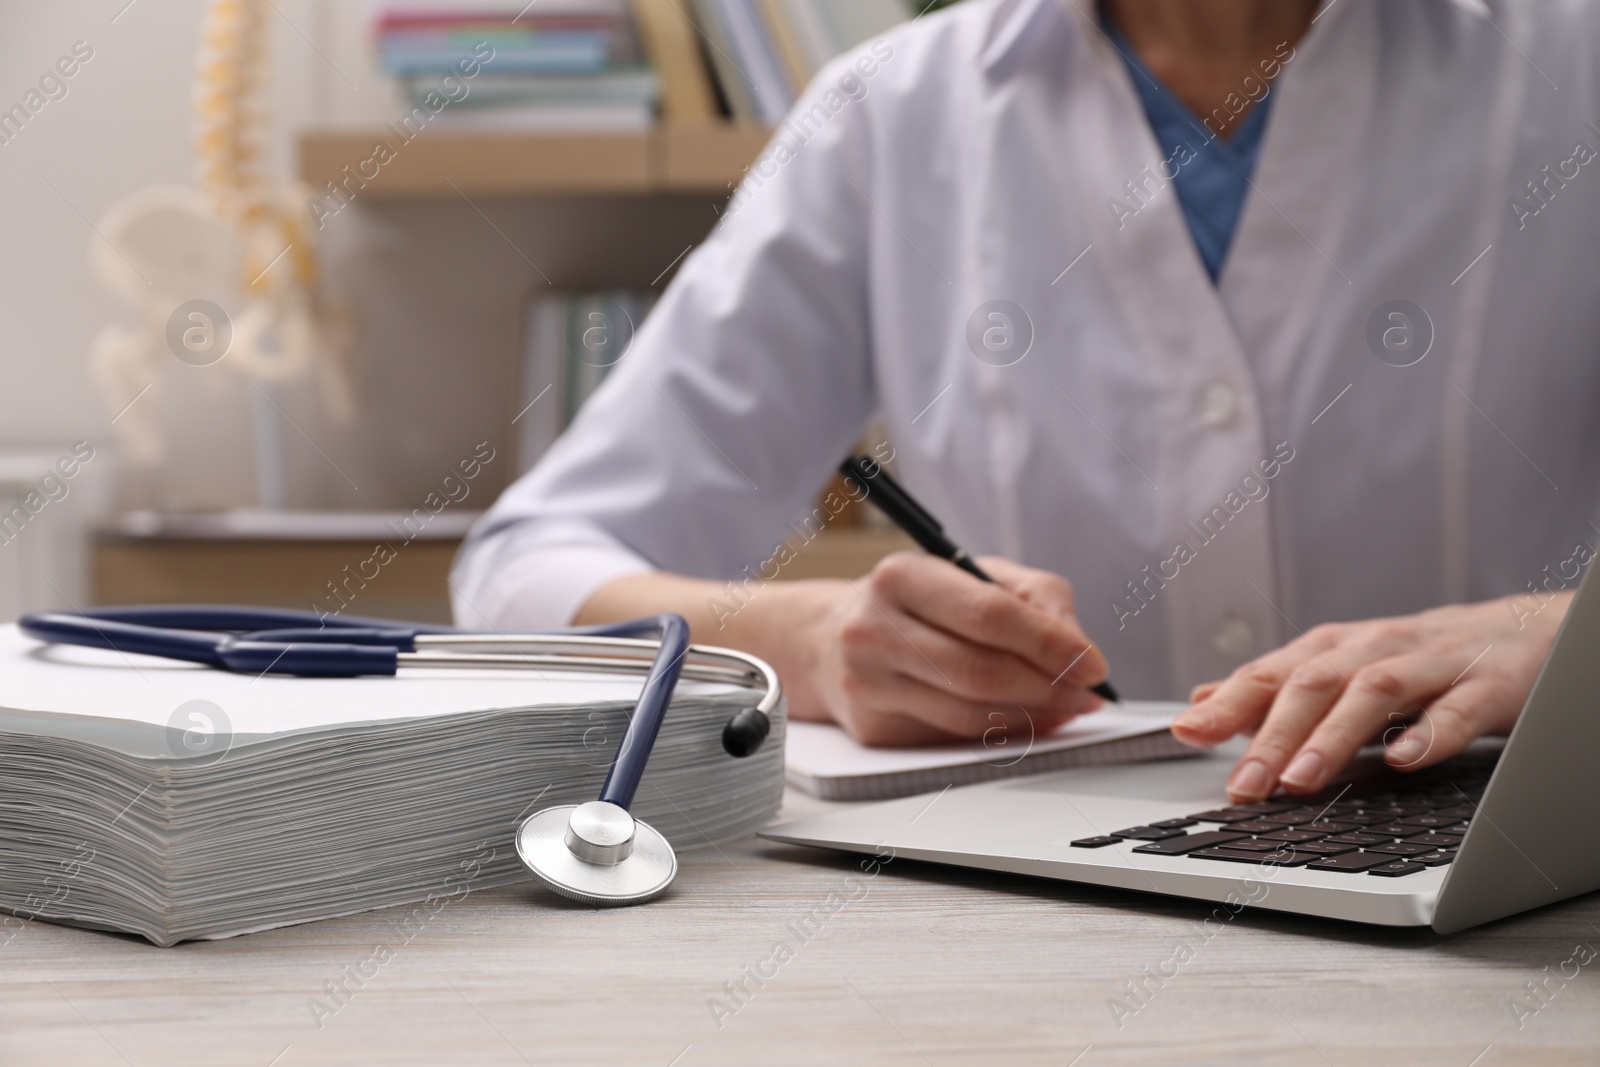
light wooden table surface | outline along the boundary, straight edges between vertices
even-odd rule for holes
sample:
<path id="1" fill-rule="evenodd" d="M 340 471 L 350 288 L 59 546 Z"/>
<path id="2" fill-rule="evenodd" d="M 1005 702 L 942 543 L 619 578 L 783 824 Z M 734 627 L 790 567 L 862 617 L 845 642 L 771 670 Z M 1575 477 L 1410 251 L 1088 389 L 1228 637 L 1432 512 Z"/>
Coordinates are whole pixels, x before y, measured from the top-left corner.
<path id="1" fill-rule="evenodd" d="M 1207 937 L 1199 903 L 894 860 L 869 877 L 853 858 L 752 840 L 685 853 L 675 890 L 648 907 L 604 911 L 563 903 L 529 884 L 474 893 L 405 928 L 396 909 L 167 950 L 133 939 L 30 922 L 0 950 L 0 1064 L 291 1067 L 310 1064 L 633 1064 L 658 1067 L 710 1064 L 1139 1064 L 1471 1065 L 1600 1063 L 1600 958 L 1560 986 L 1556 974 L 1580 944 L 1600 946 L 1600 895 L 1450 937 L 1246 912 Z M 1130 980 L 1142 980 L 1148 998 L 1118 1026 L 1111 1006 Z M 344 974 L 369 974 L 339 1004 L 324 988 Z M 821 803 L 790 792 L 787 813 L 817 810 Z M 744 979 L 751 994 L 734 1001 L 724 984 Z M 1547 980 L 1543 1003 L 1531 999 L 1525 982 Z M 743 975 L 747 967 L 772 975 L 760 986 Z M 1513 998 L 1529 1006 L 1518 1027 Z M 1177 975 L 1159 985 L 1146 971 Z"/>

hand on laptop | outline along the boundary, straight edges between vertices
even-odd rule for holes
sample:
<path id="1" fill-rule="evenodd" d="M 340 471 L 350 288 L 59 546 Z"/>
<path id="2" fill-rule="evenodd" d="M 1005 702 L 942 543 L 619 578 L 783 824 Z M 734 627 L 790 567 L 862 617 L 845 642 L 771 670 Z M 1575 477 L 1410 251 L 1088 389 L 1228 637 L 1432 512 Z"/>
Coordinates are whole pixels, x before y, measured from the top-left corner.
<path id="1" fill-rule="evenodd" d="M 1043 733 L 1103 703 L 1085 688 L 1107 678 L 1108 664 L 1084 634 L 1074 613 L 1072 585 L 1057 575 L 989 556 L 978 561 L 996 583 L 982 583 L 944 560 L 920 553 L 902 552 L 883 559 L 865 579 L 842 585 L 832 609 L 817 622 L 811 647 L 818 651 L 807 680 L 829 716 L 866 745 L 900 745 L 985 736 L 996 730 Z"/>
<path id="2" fill-rule="evenodd" d="M 1442 607 L 1411 616 L 1318 626 L 1290 644 L 1239 668 L 1229 678 L 1197 687 L 1191 695 L 1193 705 L 1174 722 L 1173 733 L 1186 743 L 1207 748 L 1241 732 L 1256 735 L 1228 781 L 1227 792 L 1236 802 L 1269 797 L 1279 785 L 1291 793 L 1311 793 L 1322 787 L 1367 743 L 1381 739 L 1389 765 L 1402 769 L 1421 769 L 1456 753 L 1481 734 L 1508 731 L 1519 713 L 1570 602 L 1571 594 L 1557 594 L 1535 612 L 1529 598 Z"/>

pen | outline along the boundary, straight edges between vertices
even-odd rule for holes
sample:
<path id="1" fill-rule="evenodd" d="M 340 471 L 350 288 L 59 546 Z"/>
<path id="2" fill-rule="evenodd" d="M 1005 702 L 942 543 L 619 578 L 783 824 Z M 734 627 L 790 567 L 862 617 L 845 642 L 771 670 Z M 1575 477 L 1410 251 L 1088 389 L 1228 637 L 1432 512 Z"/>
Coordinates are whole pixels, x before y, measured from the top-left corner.
<path id="1" fill-rule="evenodd" d="M 946 559 L 980 580 L 993 583 L 993 578 L 980 568 L 967 553 L 944 535 L 942 524 L 924 508 L 875 460 L 864 456 L 849 456 L 841 463 L 839 471 L 850 481 L 856 484 L 867 498 L 891 521 L 931 554 Z M 1092 693 L 1111 703 L 1121 703 L 1120 696 L 1107 680 L 1089 688 Z"/>

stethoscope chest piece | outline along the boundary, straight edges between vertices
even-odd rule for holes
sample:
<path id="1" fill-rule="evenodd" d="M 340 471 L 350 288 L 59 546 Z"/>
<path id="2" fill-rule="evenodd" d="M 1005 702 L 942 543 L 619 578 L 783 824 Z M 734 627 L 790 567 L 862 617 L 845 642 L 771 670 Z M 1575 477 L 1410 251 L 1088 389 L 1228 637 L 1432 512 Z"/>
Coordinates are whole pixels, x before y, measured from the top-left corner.
<path id="1" fill-rule="evenodd" d="M 674 851 L 662 835 L 618 805 L 600 800 L 580 804 L 555 807 L 533 814 L 520 825 L 516 839 L 517 853 L 532 873 L 550 890 L 575 900 L 597 906 L 616 906 L 643 903 L 661 894 L 670 885 L 678 869 Z"/>

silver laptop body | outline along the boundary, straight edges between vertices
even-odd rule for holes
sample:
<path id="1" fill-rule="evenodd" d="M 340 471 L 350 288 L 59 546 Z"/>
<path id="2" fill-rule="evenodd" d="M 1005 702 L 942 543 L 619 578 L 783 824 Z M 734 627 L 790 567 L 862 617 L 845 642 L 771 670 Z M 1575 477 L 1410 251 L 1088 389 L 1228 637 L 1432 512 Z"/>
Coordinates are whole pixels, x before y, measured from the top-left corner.
<path id="1" fill-rule="evenodd" d="M 1132 766 L 1091 768 L 999 781 L 837 811 L 772 826 L 761 833 L 768 839 L 832 849 L 901 857 L 1220 902 L 1232 909 L 1255 907 L 1391 926 L 1427 926 L 1446 934 L 1600 888 L 1600 633 L 1600 587 L 1586 575 L 1451 864 L 1392 878 L 1355 873 L 1135 853 L 1139 840 L 1094 849 L 1076 848 L 1070 842 L 1228 805 L 1222 786 L 1243 742 L 1235 742 L 1201 758 Z M 1346 778 L 1359 780 L 1382 763 L 1369 751 Z M 1403 786 L 1407 776 L 1394 774 L 1387 787 Z M 1499 744 L 1480 741 L 1476 751 Z"/>

